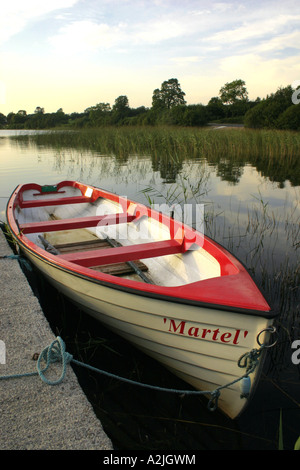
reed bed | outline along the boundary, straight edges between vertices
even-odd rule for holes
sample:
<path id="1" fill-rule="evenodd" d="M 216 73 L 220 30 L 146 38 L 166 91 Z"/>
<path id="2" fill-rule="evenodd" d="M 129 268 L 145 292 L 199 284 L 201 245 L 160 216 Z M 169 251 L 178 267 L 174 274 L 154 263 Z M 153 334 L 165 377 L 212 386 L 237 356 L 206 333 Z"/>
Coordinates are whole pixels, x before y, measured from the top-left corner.
<path id="1" fill-rule="evenodd" d="M 256 130 L 240 128 L 227 128 L 215 129 L 211 127 L 199 128 L 167 127 L 148 127 L 139 126 L 134 127 L 106 127 L 94 129 L 84 129 L 76 131 L 51 131 L 40 134 L 17 136 L 17 145 L 34 145 L 53 148 L 58 154 L 64 150 L 72 148 L 78 151 L 92 151 L 96 156 L 111 155 L 124 162 L 131 155 L 144 155 L 152 157 L 154 167 L 159 162 L 166 164 L 172 161 L 179 163 L 187 160 L 201 159 L 206 160 L 213 165 L 226 162 L 237 163 L 242 166 L 249 163 L 256 168 L 258 172 L 281 184 L 288 179 L 293 186 L 300 183 L 300 168 L 299 164 L 300 150 L 300 133 L 291 131 L 265 130 Z"/>
<path id="2" fill-rule="evenodd" d="M 94 129 L 86 129 L 78 131 L 51 131 L 41 134 L 37 134 L 17 137 L 23 139 L 34 140 L 37 144 L 61 147 L 71 147 L 88 149 L 101 153 L 120 155 L 128 153 L 132 154 L 141 152 L 145 154 L 160 153 L 166 153 L 170 155 L 179 154 L 192 157 L 219 156 L 246 158 L 264 157 L 270 159 L 280 158 L 285 160 L 285 163 L 292 163 L 300 154 L 300 133 L 288 131 L 266 130 L 253 130 L 241 128 L 225 128 L 219 129 L 207 128 L 162 127 L 106 127 Z"/>

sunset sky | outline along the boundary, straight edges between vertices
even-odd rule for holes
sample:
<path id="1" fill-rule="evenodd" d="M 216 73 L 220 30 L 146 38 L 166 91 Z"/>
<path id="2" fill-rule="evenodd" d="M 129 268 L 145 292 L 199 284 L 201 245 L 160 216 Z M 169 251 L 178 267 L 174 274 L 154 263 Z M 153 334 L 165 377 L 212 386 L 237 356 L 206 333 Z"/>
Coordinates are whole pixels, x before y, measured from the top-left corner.
<path id="1" fill-rule="evenodd" d="M 173 78 L 178 79 L 188 104 L 206 104 L 212 96 L 218 96 L 220 88 L 227 82 L 240 78 L 245 80 L 250 99 L 262 98 L 278 89 L 300 79 L 300 19 L 299 0 L 266 0 L 230 1 L 226 2 L 202 0 L 8 0 L 0 4 L 0 112 L 4 114 L 26 110 L 28 114 L 33 113 L 37 106 L 45 108 L 45 112 L 55 112 L 61 107 L 65 113 L 82 112 L 87 108 L 101 102 L 113 104 L 118 95 L 127 95 L 130 107 L 151 106 L 153 90 L 160 87 L 163 81 Z"/>

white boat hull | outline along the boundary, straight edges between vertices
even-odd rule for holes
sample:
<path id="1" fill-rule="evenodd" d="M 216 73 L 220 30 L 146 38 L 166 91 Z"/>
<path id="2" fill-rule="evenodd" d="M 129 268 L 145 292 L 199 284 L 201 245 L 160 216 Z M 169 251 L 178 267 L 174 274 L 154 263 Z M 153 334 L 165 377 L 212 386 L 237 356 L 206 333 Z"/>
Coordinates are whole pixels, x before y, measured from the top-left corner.
<path id="1" fill-rule="evenodd" d="M 43 273 L 50 283 L 86 312 L 104 324 L 109 328 L 161 363 L 177 376 L 197 389 L 212 391 L 237 379 L 246 372 L 238 366 L 239 357 L 257 347 L 256 336 L 271 325 L 271 320 L 264 318 L 209 308 L 177 303 L 133 294 L 92 282 L 52 266 L 27 253 L 27 256 L 39 271 Z M 231 418 L 236 418 L 245 407 L 250 399 L 241 398 L 240 385 L 237 383 L 222 390 L 218 403 L 218 408 Z M 262 367 L 261 363 L 251 376 L 253 392 Z M 259 340 L 264 341 L 264 334 Z"/>

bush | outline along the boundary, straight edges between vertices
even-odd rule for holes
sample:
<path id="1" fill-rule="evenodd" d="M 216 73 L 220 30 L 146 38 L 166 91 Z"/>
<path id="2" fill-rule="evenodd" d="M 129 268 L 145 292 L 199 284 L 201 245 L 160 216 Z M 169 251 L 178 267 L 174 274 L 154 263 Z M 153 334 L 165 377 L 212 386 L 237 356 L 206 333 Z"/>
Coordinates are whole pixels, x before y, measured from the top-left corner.
<path id="1" fill-rule="evenodd" d="M 183 116 L 183 120 L 182 124 L 185 126 L 203 126 L 207 124 L 208 120 L 208 114 L 204 105 L 190 105 L 185 107 L 185 111 Z"/>
<path id="2" fill-rule="evenodd" d="M 252 108 L 246 113 L 244 123 L 246 127 L 257 128 L 277 128 L 279 121 L 279 116 L 287 110 L 291 106 L 293 89 L 289 86 L 285 88 L 279 88 L 276 93 L 271 95 Z M 290 126 L 285 128 L 290 129 Z"/>
<path id="3" fill-rule="evenodd" d="M 279 129 L 292 130 L 300 130 L 300 105 L 293 104 L 282 113 L 279 117 L 277 122 L 277 126 Z"/>
<path id="4" fill-rule="evenodd" d="M 247 112 L 244 118 L 244 123 L 245 127 L 254 128 L 259 128 L 268 127 L 266 126 L 267 118 L 266 120 L 267 110 L 267 105 L 266 101 L 262 101 L 262 102 L 258 104 Z"/>

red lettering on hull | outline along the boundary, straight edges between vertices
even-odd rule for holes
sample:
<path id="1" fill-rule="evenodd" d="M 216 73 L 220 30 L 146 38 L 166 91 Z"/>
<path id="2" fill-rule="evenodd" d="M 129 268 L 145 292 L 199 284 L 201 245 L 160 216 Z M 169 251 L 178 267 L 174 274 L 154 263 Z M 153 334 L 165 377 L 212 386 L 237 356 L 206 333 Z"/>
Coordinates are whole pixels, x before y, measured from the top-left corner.
<path id="1" fill-rule="evenodd" d="M 206 328 L 200 328 L 197 326 L 188 326 L 186 321 L 163 318 L 165 326 L 166 324 L 169 332 L 189 337 L 204 339 L 217 342 L 238 345 L 243 334 L 244 339 L 248 335 L 248 331 L 244 330 L 242 334 L 240 329 L 236 329 L 232 332 L 227 331 L 223 331 L 219 328 L 214 329 Z"/>

